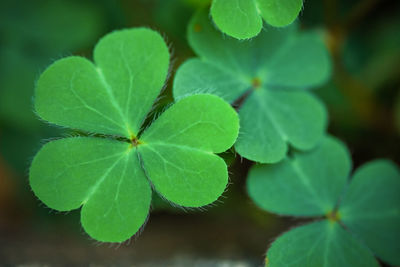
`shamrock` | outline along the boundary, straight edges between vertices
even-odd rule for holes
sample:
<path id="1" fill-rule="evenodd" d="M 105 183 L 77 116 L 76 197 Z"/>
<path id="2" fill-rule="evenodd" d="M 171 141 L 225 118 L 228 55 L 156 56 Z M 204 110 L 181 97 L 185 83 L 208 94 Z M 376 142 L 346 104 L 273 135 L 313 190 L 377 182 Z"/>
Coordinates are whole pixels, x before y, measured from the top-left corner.
<path id="1" fill-rule="evenodd" d="M 289 145 L 301 150 L 307 150 L 313 148 L 323 136 L 326 127 L 327 117 L 325 108 L 321 102 L 308 92 L 304 90 L 321 84 L 329 78 L 331 69 L 330 57 L 319 35 L 315 32 L 298 33 L 295 25 L 284 29 L 268 28 L 257 37 L 248 42 L 243 42 L 227 37 L 216 31 L 209 21 L 206 13 L 200 12 L 193 17 L 189 25 L 188 34 L 188 39 L 191 46 L 200 58 L 190 59 L 180 66 L 175 77 L 173 91 L 175 99 L 190 94 L 202 92 L 212 93 L 221 96 L 227 101 L 234 104 L 244 99 L 243 103 L 239 110 L 241 132 L 235 146 L 237 152 L 242 156 L 251 160 L 266 163 L 273 163 L 282 160 L 287 153 Z"/>
<path id="2" fill-rule="evenodd" d="M 158 33 L 146 28 L 138 28 L 112 32 L 100 40 L 94 50 L 94 63 L 82 57 L 72 56 L 57 61 L 45 70 L 36 84 L 35 109 L 42 119 L 58 125 L 97 134 L 91 137 L 75 137 L 61 139 L 47 143 L 35 156 L 30 169 L 30 184 L 37 197 L 49 207 L 61 211 L 73 210 L 82 206 L 81 215 L 82 226 L 89 235 L 96 240 L 110 242 L 121 242 L 128 239 L 140 229 L 148 217 L 151 202 L 152 188 L 168 200 L 178 205 L 189 207 L 200 207 L 215 201 L 224 191 L 228 180 L 227 167 L 223 159 L 213 153 L 221 153 L 233 145 L 237 136 L 239 127 L 238 116 L 230 105 L 217 96 L 201 94 L 180 99 L 159 116 L 150 126 L 145 127 L 144 122 L 166 79 L 169 63 L 169 51 L 163 39 Z"/>
<path id="3" fill-rule="evenodd" d="M 279 266 L 301 266 L 308 267 L 321 266 L 356 267 L 379 266 L 373 255 L 375 255 L 384 261 L 397 266 L 400 262 L 400 209 L 400 170 L 395 164 L 387 160 L 377 160 L 367 163 L 356 170 L 348 184 L 352 162 L 346 146 L 336 139 L 327 136 L 317 148 L 307 152 L 296 152 L 290 157 L 275 165 L 256 165 L 251 168 L 247 182 L 248 193 L 255 203 L 263 209 L 281 215 L 288 215 L 301 217 L 324 216 L 324 218 L 293 229 L 279 237 L 271 246 L 267 254 L 267 261 L 270 267 Z"/>
<path id="4" fill-rule="evenodd" d="M 262 18 L 270 25 L 277 27 L 282 27 L 291 24 L 297 17 L 303 6 L 303 0 L 213 0 L 211 7 L 211 15 L 216 25 L 222 32 L 238 39 L 244 39 L 251 38 L 259 34 L 263 25 Z"/>

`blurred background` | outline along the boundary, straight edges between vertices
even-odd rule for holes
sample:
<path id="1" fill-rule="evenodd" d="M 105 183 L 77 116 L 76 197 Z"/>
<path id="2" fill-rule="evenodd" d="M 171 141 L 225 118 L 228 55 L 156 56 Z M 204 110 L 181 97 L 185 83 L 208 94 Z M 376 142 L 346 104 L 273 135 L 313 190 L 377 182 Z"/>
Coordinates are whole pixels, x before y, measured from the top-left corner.
<path id="1" fill-rule="evenodd" d="M 184 210 L 171 207 L 158 198 L 154 199 L 153 210 L 143 233 L 128 242 L 118 245 L 101 244 L 89 239 L 79 224 L 79 210 L 66 214 L 52 211 L 39 202 L 30 190 L 28 182 L 28 169 L 33 156 L 47 140 L 70 134 L 40 121 L 33 112 L 32 99 L 36 80 L 44 69 L 57 59 L 70 55 L 79 55 L 91 58 L 93 46 L 101 36 L 115 29 L 138 26 L 148 26 L 162 33 L 173 51 L 172 74 L 160 104 L 160 108 L 171 101 L 171 82 L 178 66 L 188 58 L 194 56 L 186 40 L 186 24 L 195 10 L 208 5 L 210 0 L 0 0 L 0 265 L 120 265 L 143 266 L 259 266 L 263 264 L 265 252 L 271 241 L 281 233 L 304 221 L 272 215 L 257 208 L 246 195 L 245 182 L 248 169 L 252 163 L 238 157 L 231 151 L 223 155 L 230 164 L 231 182 L 227 191 L 219 202 L 203 210 Z M 334 73 L 330 82 L 315 91 L 324 101 L 328 107 L 330 118 L 329 132 L 347 143 L 352 153 L 355 167 L 374 158 L 389 158 L 400 164 L 400 2 L 396 0 L 307 0 L 300 16 L 301 25 L 305 28 L 320 28 L 324 30 L 326 42 L 334 61 Z"/>

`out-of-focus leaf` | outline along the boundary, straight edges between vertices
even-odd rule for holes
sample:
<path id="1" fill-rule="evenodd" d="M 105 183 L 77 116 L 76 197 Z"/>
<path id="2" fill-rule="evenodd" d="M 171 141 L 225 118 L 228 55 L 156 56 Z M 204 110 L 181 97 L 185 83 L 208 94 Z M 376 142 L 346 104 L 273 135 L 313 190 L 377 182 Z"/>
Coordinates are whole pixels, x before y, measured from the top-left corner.
<path id="1" fill-rule="evenodd" d="M 359 168 L 355 172 L 345 195 L 340 204 L 339 215 L 344 225 L 363 241 L 379 257 L 385 261 L 395 266 L 400 265 L 400 257 L 399 255 L 400 247 L 400 169 L 394 163 L 387 160 L 376 160 L 365 164 Z"/>
<path id="2" fill-rule="evenodd" d="M 204 92 L 219 95 L 229 102 L 233 103 L 243 95 L 247 93 L 243 104 L 239 111 L 241 119 L 241 133 L 235 146 L 238 153 L 251 160 L 266 163 L 274 163 L 283 159 L 288 149 L 289 144 L 301 150 L 311 149 L 322 138 L 326 125 L 326 112 L 323 104 L 316 98 L 304 89 L 309 89 L 321 85 L 330 77 L 331 69 L 331 61 L 326 48 L 321 39 L 321 35 L 317 32 L 298 32 L 296 25 L 281 29 L 270 27 L 266 28 L 261 34 L 249 42 L 245 42 L 224 36 L 214 28 L 205 11 L 195 14 L 189 25 L 188 34 L 189 43 L 200 58 L 187 60 L 178 70 L 174 82 L 173 94 L 176 99 L 186 95 Z"/>
<path id="3" fill-rule="evenodd" d="M 271 246 L 267 254 L 267 267 L 280 267 L 282 266 L 293 267 L 297 266 L 306 267 L 379 267 L 379 265 L 368 248 L 361 243 L 353 236 L 345 230 L 337 223 L 325 220 L 298 227 L 280 236 Z"/>

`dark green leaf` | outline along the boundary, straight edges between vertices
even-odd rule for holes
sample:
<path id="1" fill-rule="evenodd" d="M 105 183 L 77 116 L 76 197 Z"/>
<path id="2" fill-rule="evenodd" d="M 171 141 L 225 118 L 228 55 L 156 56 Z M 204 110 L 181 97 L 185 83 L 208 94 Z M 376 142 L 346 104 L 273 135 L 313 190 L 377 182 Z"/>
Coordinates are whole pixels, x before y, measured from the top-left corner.
<path id="1" fill-rule="evenodd" d="M 273 243 L 267 254 L 267 266 L 270 267 L 329 267 L 379 267 L 378 263 L 374 258 L 370 251 L 337 223 L 335 223 L 326 220 L 308 224 L 294 229 L 284 234 Z"/>
<path id="2" fill-rule="evenodd" d="M 268 211 L 280 214 L 300 216 L 313 216 L 324 215 L 334 210 L 339 198 L 343 192 L 351 169 L 351 161 L 349 153 L 344 145 L 336 139 L 326 137 L 317 148 L 305 153 L 299 153 L 295 152 L 291 158 L 288 158 L 277 164 L 273 165 L 255 165 L 250 171 L 247 183 L 248 193 L 255 203 L 262 208 Z"/>
<path id="3" fill-rule="evenodd" d="M 344 224 L 361 239 L 375 252 L 378 257 L 393 265 L 400 265 L 400 242 L 400 169 L 393 163 L 386 160 L 375 160 L 360 167 L 355 173 L 352 179 L 349 187 L 341 203 L 339 211 L 339 215 Z"/>

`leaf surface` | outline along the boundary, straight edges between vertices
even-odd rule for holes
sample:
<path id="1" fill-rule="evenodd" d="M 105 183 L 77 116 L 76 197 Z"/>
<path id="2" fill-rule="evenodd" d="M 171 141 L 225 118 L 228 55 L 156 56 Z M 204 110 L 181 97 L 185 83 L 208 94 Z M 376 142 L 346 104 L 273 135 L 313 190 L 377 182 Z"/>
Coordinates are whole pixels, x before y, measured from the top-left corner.
<path id="1" fill-rule="evenodd" d="M 255 1 L 251 0 L 213 0 L 211 8 L 211 14 L 213 19 L 215 23 L 221 31 L 225 33 L 238 39 L 245 39 L 253 37 L 259 34 L 262 28 L 262 20 L 259 16 Z"/>
<path id="2" fill-rule="evenodd" d="M 369 250 L 338 224 L 323 220 L 295 228 L 284 234 L 274 241 L 267 253 L 267 267 L 295 267 L 299 266 L 306 267 L 372 267 L 380 267 Z"/>
<path id="3" fill-rule="evenodd" d="M 278 29 L 266 26 L 259 36 L 249 41 L 239 41 L 231 37 L 222 35 L 212 24 L 209 19 L 207 13 L 201 11 L 194 14 L 188 26 L 188 40 L 191 47 L 201 59 L 215 65 L 219 66 L 225 70 L 229 70 L 241 76 L 246 75 L 251 78 L 255 75 L 262 64 L 270 60 L 294 34 L 296 29 L 298 28 L 296 24 L 290 26 L 284 29 Z"/>
<path id="4" fill-rule="evenodd" d="M 30 185 L 36 196 L 49 207 L 61 211 L 67 211 L 76 209 L 83 205 L 81 216 L 82 224 L 86 232 L 93 238 L 100 241 L 117 242 L 125 241 L 138 231 L 145 221 L 148 215 L 151 201 L 151 188 L 144 173 L 140 167 L 136 150 L 130 148 L 130 144 L 106 139 L 85 137 L 67 138 L 47 143 L 36 155 L 30 169 Z"/>
<path id="5" fill-rule="evenodd" d="M 315 31 L 309 31 L 298 35 L 290 40 L 280 49 L 278 53 L 273 56 L 270 61 L 266 61 L 265 79 L 267 84 L 270 86 L 274 85 L 280 87 L 292 87 L 301 89 L 319 86 L 324 83 L 329 79 L 331 71 L 331 64 L 329 54 L 323 42 L 321 34 Z"/>
<path id="6" fill-rule="evenodd" d="M 157 143 L 149 145 L 143 145 L 138 148 L 147 174 L 157 191 L 168 200 L 181 206 L 190 207 L 198 207 L 207 205 L 215 201 L 224 191 L 228 182 L 227 167 L 223 159 L 211 153 L 186 146 L 170 144 Z"/>
<path id="7" fill-rule="evenodd" d="M 269 24 L 276 27 L 282 27 L 291 24 L 297 17 L 303 5 L 303 0 L 213 0 L 211 7 L 211 16 L 217 27 L 224 33 L 238 39 L 246 39 L 254 37 L 258 35 L 262 29 L 263 23 L 262 18 Z"/>
<path id="8" fill-rule="evenodd" d="M 289 144 L 300 150 L 307 150 L 313 148 L 323 136 L 326 126 L 327 116 L 326 111 L 322 103 L 308 92 L 280 90 L 264 90 L 260 89 L 252 93 L 246 100 L 239 112 L 241 120 L 241 134 L 236 142 L 235 147 L 239 154 L 248 159 L 263 163 L 272 163 L 280 161 L 287 153 Z"/>
<path id="9" fill-rule="evenodd" d="M 218 153 L 223 152 L 233 145 L 237 137 L 239 130 L 239 122 L 237 114 L 231 106 L 219 97 L 208 94 L 199 94 L 186 97 L 178 101 L 164 112 L 142 135 L 141 140 L 146 143 L 156 143 L 160 142 L 177 145 L 182 145 L 202 150 L 208 152 Z"/>
<path id="10" fill-rule="evenodd" d="M 211 93 L 221 97 L 227 101 L 232 102 L 237 99 L 249 89 L 248 81 L 238 79 L 234 72 L 232 72 L 196 58 L 188 60 L 181 65 L 174 81 L 174 93 L 176 99 L 195 93 L 195 94 L 202 93 Z"/>
<path id="11" fill-rule="evenodd" d="M 159 93 L 167 75 L 169 60 L 168 48 L 160 35 L 152 30 L 141 28 L 113 32 L 104 37 L 97 45 L 94 53 L 95 65 L 86 59 L 79 57 L 68 57 L 53 63 L 41 76 L 36 86 L 35 105 L 36 110 L 43 119 L 59 125 L 91 132 L 124 136 L 129 138 L 137 135 L 142 122 L 149 111 L 155 99 Z"/>
<path id="12" fill-rule="evenodd" d="M 276 27 L 282 27 L 292 23 L 298 16 L 303 6 L 303 0 L 255 0 L 257 4 L 260 13 L 264 20 L 269 24 Z"/>
<path id="13" fill-rule="evenodd" d="M 346 148 L 342 143 L 335 139 L 326 137 L 319 146 L 308 152 L 299 153 L 295 151 L 291 158 L 287 158 L 281 162 L 274 165 L 256 165 L 251 168 L 247 182 L 247 188 L 249 195 L 258 206 L 268 211 L 284 215 L 307 216 L 313 216 L 324 215 L 334 209 L 345 187 L 351 167 L 351 160 L 348 152 Z"/>
<path id="14" fill-rule="evenodd" d="M 233 145 L 239 132 L 239 121 L 236 113 L 230 105 L 217 96 L 204 94 L 190 96 L 177 101 L 174 105 L 165 111 L 143 134 L 141 140 L 145 143 L 138 148 L 147 174 L 156 190 L 167 199 L 179 205 L 194 207 L 204 206 L 216 200 L 224 191 L 228 181 L 227 167 L 223 159 L 213 153 L 223 152 Z"/>
<path id="15" fill-rule="evenodd" d="M 94 60 L 104 80 L 108 85 L 113 93 L 114 105 L 118 106 L 130 130 L 136 135 L 145 117 L 151 108 L 165 82 L 167 76 L 169 63 L 169 52 L 164 40 L 159 33 L 145 28 L 137 28 L 133 29 L 123 30 L 107 35 L 100 40 L 96 46 L 94 52 Z"/>
<path id="16" fill-rule="evenodd" d="M 352 179 L 348 189 L 341 203 L 339 211 L 341 219 L 345 225 L 371 248 L 376 255 L 385 261 L 392 265 L 400 265 L 400 258 L 399 254 L 400 248 L 400 173 L 399 169 L 394 163 L 387 160 L 376 160 L 365 164 L 356 171 Z"/>

